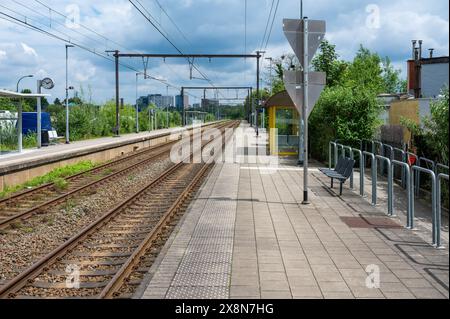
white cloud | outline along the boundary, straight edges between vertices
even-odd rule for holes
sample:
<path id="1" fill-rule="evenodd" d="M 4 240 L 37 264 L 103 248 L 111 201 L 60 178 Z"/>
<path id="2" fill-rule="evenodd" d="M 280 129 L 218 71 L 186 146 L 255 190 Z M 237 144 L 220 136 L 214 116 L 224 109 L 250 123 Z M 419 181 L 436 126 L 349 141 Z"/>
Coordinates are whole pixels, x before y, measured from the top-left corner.
<path id="1" fill-rule="evenodd" d="M 24 43 L 21 43 L 21 45 L 25 54 L 28 55 L 29 55 L 33 56 L 37 58 L 38 56 L 38 55 L 35 50 L 31 47 Z"/>
<path id="2" fill-rule="evenodd" d="M 304 2 L 304 13 L 312 19 L 325 19 L 327 23 L 327 37 L 335 44 L 342 58 L 352 59 L 360 43 L 369 48 L 392 58 L 394 65 L 402 67 L 410 55 L 410 39 L 423 39 L 425 48 L 434 47 L 436 55 L 447 55 L 449 50 L 448 39 L 448 2 L 440 0 L 419 1 L 401 0 L 370 0 L 348 1 L 316 0 Z M 185 52 L 204 53 L 244 53 L 244 0 L 166 0 L 160 2 L 188 38 L 191 44 L 187 43 L 154 1 L 141 1 L 178 46 Z M 110 49 L 156 53 L 176 53 L 175 49 L 148 23 L 127 0 L 70 0 L 80 8 L 81 23 L 115 41 L 109 42 L 83 28 L 75 30 L 96 39 L 88 39 L 54 23 L 50 31 L 64 37 L 60 32 L 70 34 L 74 42 L 78 37 L 82 44 L 99 52 Z M 65 82 L 65 56 L 64 43 L 34 31 L 0 20 L 0 87 L 14 87 L 16 79 L 24 74 L 34 74 L 38 77 L 49 76 L 55 81 L 55 87 L 51 92 L 52 98 L 64 96 Z M 93 99 L 100 102 L 114 97 L 114 64 L 79 48 L 71 48 L 69 60 L 69 82 L 78 89 L 80 84 L 92 86 Z M 255 85 L 255 60 L 237 60 L 196 60 L 202 71 L 218 85 Z M 299 18 L 299 0 L 282 0 L 280 4 L 266 55 L 273 57 L 292 52 L 282 32 L 282 18 Z M 247 32 L 247 52 L 259 49 L 272 0 L 259 1 L 248 1 Z M 159 78 L 163 78 L 176 85 L 204 85 L 208 83 L 200 80 L 189 80 L 189 68 L 184 60 L 166 60 L 170 68 L 160 59 L 151 59 L 148 73 Z M 135 94 L 135 72 L 121 67 L 121 95 L 128 102 L 133 102 Z M 365 9 L 369 3 L 376 3 L 380 9 L 380 29 L 369 29 L 365 23 L 368 14 Z M 139 93 L 165 93 L 165 84 L 139 78 Z M 48 11 L 36 2 L 27 2 L 19 0 L 32 8 L 36 12 L 22 12 L 31 18 L 37 18 L 41 14 L 48 15 Z M 67 2 L 58 0 L 44 0 L 46 4 L 64 14 Z M 141 59 L 121 59 L 139 70 L 143 69 Z M 21 7 L 13 1 L 8 1 L 3 5 L 19 11 Z M 34 87 L 33 81 L 25 79 L 22 86 Z M 54 22 L 59 18 L 56 14 L 51 16 Z M 41 16 L 42 22 L 48 24 L 47 20 Z"/>

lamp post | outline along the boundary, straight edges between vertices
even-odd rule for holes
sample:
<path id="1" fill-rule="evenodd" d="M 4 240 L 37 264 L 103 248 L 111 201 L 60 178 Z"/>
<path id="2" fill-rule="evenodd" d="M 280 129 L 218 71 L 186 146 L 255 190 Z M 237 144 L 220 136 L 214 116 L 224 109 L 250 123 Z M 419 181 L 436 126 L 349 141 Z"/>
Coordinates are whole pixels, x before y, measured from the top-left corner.
<path id="1" fill-rule="evenodd" d="M 273 80 L 272 75 L 272 67 L 273 59 L 272 57 L 268 57 L 264 59 L 271 61 L 270 62 L 269 72 L 270 86 L 270 92 L 272 93 Z"/>
<path id="2" fill-rule="evenodd" d="M 139 133 L 139 115 L 138 98 L 138 77 L 140 74 L 144 74 L 141 72 L 137 72 L 136 75 L 136 107 L 135 105 L 136 113 L 136 133 Z M 145 79 L 145 76 L 144 77 Z"/>
<path id="3" fill-rule="evenodd" d="M 167 103 L 166 108 L 166 114 L 167 128 L 169 128 L 169 104 L 171 103 Z M 168 90 L 169 92 L 169 85 L 166 85 L 166 95 L 168 100 L 169 95 Z"/>
<path id="4" fill-rule="evenodd" d="M 72 45 L 67 45 L 66 43 L 65 47 L 66 59 L 66 83 L 65 87 L 66 95 L 65 105 L 66 117 L 66 132 L 65 136 L 66 140 L 65 143 L 68 144 L 70 143 L 69 128 L 69 110 L 68 93 L 69 89 L 70 89 L 68 85 L 68 48 L 71 47 L 75 47 Z"/>
<path id="5" fill-rule="evenodd" d="M 30 78 L 34 76 L 32 75 L 25 75 L 27 76 L 22 76 L 18 81 L 16 87 L 16 92 L 19 92 L 19 84 L 21 80 L 25 78 Z"/>

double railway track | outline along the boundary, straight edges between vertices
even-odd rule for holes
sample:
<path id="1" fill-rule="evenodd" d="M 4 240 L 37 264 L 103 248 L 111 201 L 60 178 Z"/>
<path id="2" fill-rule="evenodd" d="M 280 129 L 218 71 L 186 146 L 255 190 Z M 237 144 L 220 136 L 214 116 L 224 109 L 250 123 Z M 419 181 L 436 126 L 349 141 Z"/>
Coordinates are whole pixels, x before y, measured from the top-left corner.
<path id="1" fill-rule="evenodd" d="M 140 191 L 126 199 L 27 269 L 0 288 L 0 298 L 28 298 L 32 297 L 49 298 L 125 298 L 132 296 L 134 290 L 148 270 L 171 229 L 184 211 L 213 164 L 199 163 L 181 163 L 173 165 L 143 187 Z M 233 122 L 221 127 L 236 127 L 239 122 Z"/>
<path id="2" fill-rule="evenodd" d="M 93 168 L 87 171 L 70 176 L 65 179 L 68 183 L 66 188 L 60 189 L 52 183 L 45 184 L 38 187 L 21 192 L 4 199 L 0 200 L 0 228 L 4 228 L 16 222 L 42 212 L 44 212 L 50 207 L 60 204 L 69 198 L 99 187 L 116 179 L 124 176 L 145 166 L 159 158 L 167 157 L 172 147 L 178 141 L 172 141 L 167 143 L 135 152 L 112 161 Z M 223 124 L 218 126 L 222 127 Z"/>

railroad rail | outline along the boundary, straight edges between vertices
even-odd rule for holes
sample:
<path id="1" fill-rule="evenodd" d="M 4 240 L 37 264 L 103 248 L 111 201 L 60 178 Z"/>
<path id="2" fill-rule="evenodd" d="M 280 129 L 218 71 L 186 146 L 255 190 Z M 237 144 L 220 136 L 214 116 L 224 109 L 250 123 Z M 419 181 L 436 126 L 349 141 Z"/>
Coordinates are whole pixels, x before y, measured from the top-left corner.
<path id="1" fill-rule="evenodd" d="M 113 208 L 40 260 L 0 288 L 0 298 L 28 298 L 32 297 L 69 298 L 107 298 L 130 297 L 143 275 L 148 269 L 155 257 L 155 252 L 164 244 L 162 238 L 185 210 L 212 165 L 208 163 L 186 163 L 182 161 L 171 166 L 137 192 Z M 237 127 L 238 121 L 223 125 L 222 129 L 226 127 Z M 187 157 L 193 157 L 192 153 Z"/>
<path id="2" fill-rule="evenodd" d="M 57 205 L 68 199 L 68 198 L 98 187 L 117 178 L 119 178 L 168 154 L 173 145 L 179 140 L 175 140 L 161 145 L 144 149 L 108 162 L 83 172 L 70 176 L 65 179 L 68 183 L 65 189 L 59 189 L 52 183 L 48 183 L 10 196 L 4 199 L 0 200 L 0 228 L 5 228 L 13 223 L 44 211 L 50 207 Z M 220 123 L 219 128 L 226 124 Z"/>

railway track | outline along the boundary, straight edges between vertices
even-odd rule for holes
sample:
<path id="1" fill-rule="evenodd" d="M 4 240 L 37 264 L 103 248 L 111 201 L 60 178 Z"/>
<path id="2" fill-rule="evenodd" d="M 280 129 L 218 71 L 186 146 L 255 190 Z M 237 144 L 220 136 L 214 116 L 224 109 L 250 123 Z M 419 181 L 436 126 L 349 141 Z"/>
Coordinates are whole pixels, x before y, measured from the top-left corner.
<path id="1" fill-rule="evenodd" d="M 0 288 L 0 298 L 28 298 L 32 297 L 47 298 L 123 298 L 130 297 L 143 276 L 148 270 L 167 236 L 177 220 L 187 207 L 191 198 L 195 193 L 213 164 L 181 163 L 173 165 L 137 192 L 106 213 L 40 260 Z M 236 127 L 238 123 L 234 121 L 231 126 Z"/>
<path id="2" fill-rule="evenodd" d="M 170 151 L 171 147 L 178 141 L 172 141 L 161 145 L 144 149 L 139 151 L 93 168 L 87 171 L 70 176 L 65 179 L 68 183 L 66 188 L 62 189 L 58 189 L 56 185 L 50 183 L 15 194 L 7 198 L 0 200 L 0 228 L 4 228 L 14 223 L 46 210 L 50 207 L 60 204 L 69 198 L 98 187 L 110 182 L 114 179 L 119 178 L 150 163 L 160 157 L 166 156 Z M 220 124 L 219 128 L 223 126 L 225 124 Z"/>

